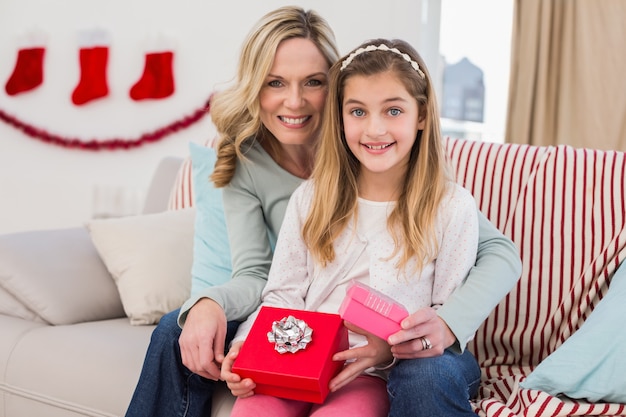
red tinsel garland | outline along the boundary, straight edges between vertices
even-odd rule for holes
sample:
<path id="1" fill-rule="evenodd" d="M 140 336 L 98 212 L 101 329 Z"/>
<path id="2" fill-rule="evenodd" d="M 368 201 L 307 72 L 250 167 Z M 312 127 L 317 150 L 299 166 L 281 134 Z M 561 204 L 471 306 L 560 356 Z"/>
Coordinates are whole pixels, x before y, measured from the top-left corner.
<path id="1" fill-rule="evenodd" d="M 28 124 L 6 113 L 0 109 L 0 120 L 20 130 L 26 135 L 44 142 L 69 148 L 75 148 L 94 151 L 103 149 L 110 150 L 135 148 L 144 144 L 158 141 L 169 135 L 189 127 L 197 122 L 209 113 L 211 96 L 204 106 L 196 110 L 191 114 L 153 131 L 148 133 L 143 134 L 137 138 L 123 139 L 125 138 L 115 138 L 103 140 L 93 140 L 85 141 L 74 138 L 69 138 L 49 133 L 44 130 Z"/>

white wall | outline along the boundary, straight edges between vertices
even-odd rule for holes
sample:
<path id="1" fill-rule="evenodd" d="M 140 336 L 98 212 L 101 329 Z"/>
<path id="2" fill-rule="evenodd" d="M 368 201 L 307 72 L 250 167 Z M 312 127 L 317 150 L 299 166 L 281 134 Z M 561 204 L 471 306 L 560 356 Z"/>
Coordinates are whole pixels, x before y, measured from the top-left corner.
<path id="1" fill-rule="evenodd" d="M 430 12 L 416 0 L 394 0 L 375 2 L 356 0 L 263 1 L 157 0 L 0 0 L 0 109 L 30 124 L 59 135 L 84 139 L 121 137 L 132 138 L 168 123 L 200 107 L 214 89 L 229 81 L 234 73 L 240 46 L 251 25 L 266 12 L 286 4 L 296 4 L 319 11 L 334 28 L 342 54 L 366 39 L 376 37 L 402 37 L 420 49 L 419 41 L 426 21 L 420 16 L 425 9 L 430 14 L 438 9 L 438 1 L 432 1 Z M 0 122 L 0 233 L 46 228 L 70 227 L 80 225 L 94 215 L 96 194 L 113 196 L 117 190 L 137 201 L 145 192 L 154 169 L 162 157 L 168 155 L 186 156 L 188 142 L 203 142 L 215 133 L 208 117 L 199 124 L 155 143 L 130 150 L 90 151 L 64 148 L 30 138 L 7 124 Z M 72 104 L 70 96 L 80 77 L 77 36 L 79 31 L 94 28 L 106 29 L 111 37 L 107 77 L 110 92 L 108 96 L 79 107 Z M 174 69 L 176 85 L 176 93 L 168 99 L 137 103 L 128 97 L 128 90 L 141 76 L 148 44 L 158 33 L 175 41 Z M 4 85 L 12 73 L 19 44 L 24 35 L 35 30 L 47 34 L 43 84 L 39 88 L 17 96 L 7 96 Z M 429 39 L 428 50 L 432 49 L 433 39 Z"/>

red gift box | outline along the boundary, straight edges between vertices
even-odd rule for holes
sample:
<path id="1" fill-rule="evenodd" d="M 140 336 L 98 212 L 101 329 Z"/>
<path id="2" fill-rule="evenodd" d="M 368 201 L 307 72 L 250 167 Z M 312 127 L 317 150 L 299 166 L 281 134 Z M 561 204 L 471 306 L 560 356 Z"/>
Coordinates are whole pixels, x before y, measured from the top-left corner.
<path id="1" fill-rule="evenodd" d="M 343 367 L 344 363 L 332 360 L 332 356 L 337 352 L 348 349 L 348 333 L 339 315 L 301 310 L 286 309 L 263 306 L 260 311 L 232 367 L 232 371 L 244 378 L 251 378 L 256 384 L 255 393 L 322 404 L 329 392 L 328 383 Z M 273 322 L 282 320 L 290 316 L 303 321 L 312 329 L 311 340 L 304 349 L 293 352 L 280 353 L 275 348 L 275 343 L 268 341 L 268 333 L 272 333 Z"/>
<path id="2" fill-rule="evenodd" d="M 339 313 L 343 319 L 385 340 L 392 334 L 401 330 L 400 322 L 409 315 L 405 307 L 395 301 L 386 295 L 360 282 L 352 281 L 347 289 L 345 297 L 339 310 Z"/>

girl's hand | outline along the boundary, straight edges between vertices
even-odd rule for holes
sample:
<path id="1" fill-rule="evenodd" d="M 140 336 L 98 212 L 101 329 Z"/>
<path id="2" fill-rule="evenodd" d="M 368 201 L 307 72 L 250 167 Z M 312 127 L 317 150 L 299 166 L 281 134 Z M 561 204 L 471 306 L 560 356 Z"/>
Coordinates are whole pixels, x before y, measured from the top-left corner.
<path id="1" fill-rule="evenodd" d="M 384 340 L 350 323 L 344 321 L 344 325 L 350 330 L 356 333 L 366 336 L 367 340 L 367 344 L 363 346 L 350 349 L 337 353 L 331 358 L 335 361 L 354 360 L 343 368 L 338 375 L 333 378 L 328 385 L 332 393 L 344 386 L 353 380 L 367 369 L 376 366 L 384 366 L 393 360 L 389 344 Z"/>
<path id="2" fill-rule="evenodd" d="M 419 310 L 405 318 L 401 323 L 402 329 L 389 337 L 388 340 L 394 357 L 398 359 L 407 359 L 431 357 L 442 355 L 444 350 L 456 342 L 456 338 L 445 322 L 438 316 L 433 308 L 427 307 Z M 430 342 L 431 348 L 425 349 L 426 342 Z"/>
<path id="3" fill-rule="evenodd" d="M 243 379 L 237 374 L 231 372 L 233 363 L 239 352 L 243 343 L 244 342 L 235 342 L 231 347 L 228 353 L 223 360 L 221 371 L 221 379 L 225 381 L 232 394 L 237 397 L 244 398 L 254 395 L 254 389 L 256 385 L 252 379 L 248 378 Z"/>

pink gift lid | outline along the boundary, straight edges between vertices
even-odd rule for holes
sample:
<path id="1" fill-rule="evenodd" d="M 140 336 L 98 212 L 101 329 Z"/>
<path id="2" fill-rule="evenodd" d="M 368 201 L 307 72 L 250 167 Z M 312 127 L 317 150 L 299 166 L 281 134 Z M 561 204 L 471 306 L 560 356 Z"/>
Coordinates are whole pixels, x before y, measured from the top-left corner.
<path id="1" fill-rule="evenodd" d="M 404 306 L 385 294 L 363 283 L 356 281 L 351 281 L 347 290 L 347 296 L 350 297 L 359 302 L 368 308 L 390 319 L 399 323 L 410 314 Z"/>

